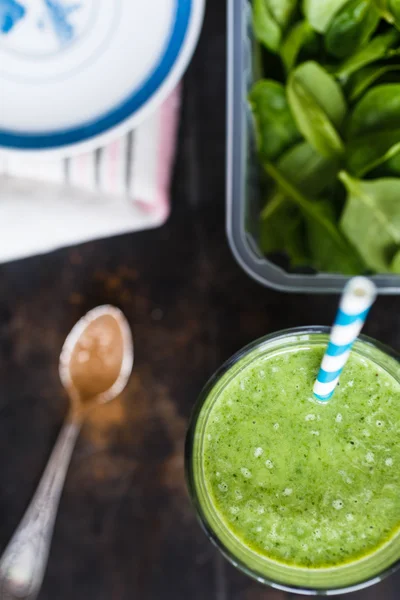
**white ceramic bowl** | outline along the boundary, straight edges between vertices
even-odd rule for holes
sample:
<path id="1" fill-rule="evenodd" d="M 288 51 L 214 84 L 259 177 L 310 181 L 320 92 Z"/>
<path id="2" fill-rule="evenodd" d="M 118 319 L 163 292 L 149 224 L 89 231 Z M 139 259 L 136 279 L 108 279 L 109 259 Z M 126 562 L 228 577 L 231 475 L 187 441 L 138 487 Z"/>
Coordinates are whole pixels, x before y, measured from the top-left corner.
<path id="1" fill-rule="evenodd" d="M 58 156 L 93 150 L 135 127 L 141 121 L 162 101 L 180 80 L 196 46 L 203 19 L 205 0 L 0 0 L 0 151 L 46 153 Z"/>

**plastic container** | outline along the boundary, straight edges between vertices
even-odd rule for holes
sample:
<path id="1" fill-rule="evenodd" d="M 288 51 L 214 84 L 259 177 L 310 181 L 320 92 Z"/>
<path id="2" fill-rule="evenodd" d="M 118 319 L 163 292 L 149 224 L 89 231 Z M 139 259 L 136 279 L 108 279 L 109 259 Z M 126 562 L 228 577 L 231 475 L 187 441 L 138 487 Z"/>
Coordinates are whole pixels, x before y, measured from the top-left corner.
<path id="1" fill-rule="evenodd" d="M 289 273 L 265 258 L 258 247 L 258 220 L 262 205 L 260 177 L 252 117 L 247 99 L 249 90 L 254 80 L 254 73 L 252 57 L 252 47 L 251 4 L 249 0 L 228 0 L 228 70 L 227 93 L 227 234 L 232 251 L 237 261 L 249 275 L 264 285 L 285 291 L 316 293 L 339 293 L 349 278 L 345 276 L 322 273 L 305 274 L 301 273 Z M 393 294 L 400 293 L 400 276 L 392 275 L 377 275 L 372 278 L 381 294 Z"/>

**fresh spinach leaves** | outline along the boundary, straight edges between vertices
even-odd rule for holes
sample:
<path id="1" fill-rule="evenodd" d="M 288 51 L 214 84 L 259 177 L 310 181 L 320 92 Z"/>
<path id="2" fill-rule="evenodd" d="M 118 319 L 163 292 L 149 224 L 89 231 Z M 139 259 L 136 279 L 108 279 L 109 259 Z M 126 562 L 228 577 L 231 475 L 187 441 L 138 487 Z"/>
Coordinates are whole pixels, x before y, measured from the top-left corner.
<path id="1" fill-rule="evenodd" d="M 341 219 L 341 228 L 369 267 L 375 271 L 384 273 L 392 271 L 392 264 L 400 249 L 400 212 L 399 208 L 400 188 L 400 179 L 392 178 L 385 178 L 369 181 L 361 181 L 353 178 L 343 171 L 339 176 L 348 191 L 348 200 Z"/>
<path id="2" fill-rule="evenodd" d="M 273 194 L 268 200 L 267 204 L 261 215 L 260 246 L 264 253 L 269 254 L 281 252 L 283 248 L 290 259 L 292 266 L 302 266 L 307 265 L 310 261 L 307 252 L 304 220 L 297 206 L 288 200 L 283 192 L 276 189 Z"/>
<path id="3" fill-rule="evenodd" d="M 256 134 L 260 154 L 267 160 L 274 159 L 278 157 L 289 147 L 301 137 L 289 109 L 284 86 L 277 82 L 270 80 L 261 80 L 254 85 L 249 97 L 256 124 Z"/>
<path id="4" fill-rule="evenodd" d="M 253 7 L 253 21 L 254 31 L 257 38 L 266 48 L 273 52 L 277 52 L 279 48 L 283 35 L 290 21 L 297 4 L 297 0 L 254 0 Z"/>
<path id="5" fill-rule="evenodd" d="M 288 149 L 277 163 L 279 170 L 291 183 L 299 188 L 304 193 L 310 194 L 313 197 L 317 197 L 327 188 L 334 184 L 339 168 L 339 162 L 334 158 L 325 158 L 315 150 L 311 145 L 306 142 L 301 142 Z"/>
<path id="6" fill-rule="evenodd" d="M 269 7 L 273 17 L 283 30 L 286 28 L 290 21 L 294 11 L 297 5 L 297 0 L 264 0 Z"/>
<path id="7" fill-rule="evenodd" d="M 296 64 L 301 50 L 308 45 L 310 45 L 317 40 L 317 36 L 305 19 L 296 23 L 290 30 L 282 43 L 280 51 L 281 57 L 287 72 L 289 73 Z"/>
<path id="8" fill-rule="evenodd" d="M 400 0 L 253 0 L 254 34 L 263 47 L 264 78 L 256 82 L 249 96 L 255 123 L 260 159 L 266 173 L 268 188 L 265 206 L 260 215 L 260 247 L 265 254 L 285 252 L 293 267 L 308 266 L 320 271 L 348 274 L 368 272 L 400 272 Z"/>
<path id="9" fill-rule="evenodd" d="M 312 255 L 311 263 L 316 269 L 331 272 L 341 272 L 347 274 L 357 273 L 362 265 L 355 251 L 350 244 L 336 226 L 330 204 L 323 201 L 313 201 L 307 197 L 294 185 L 287 180 L 277 167 L 269 163 L 265 163 L 266 172 L 270 175 L 286 198 L 298 207 L 311 234 L 308 239 L 309 249 Z"/>
<path id="10" fill-rule="evenodd" d="M 385 18 L 389 23 L 393 23 L 397 28 L 400 28 L 400 0 L 375 0 L 375 3 L 383 18 Z"/>
<path id="11" fill-rule="evenodd" d="M 352 103 L 360 99 L 371 86 L 386 75 L 391 73 L 393 74 L 400 71 L 400 64 L 384 64 L 382 65 L 378 65 L 368 66 L 360 70 L 350 79 L 349 83 L 346 87 L 346 91 L 350 102 Z"/>
<path id="12" fill-rule="evenodd" d="M 309 61 L 299 66 L 290 76 L 288 80 L 287 89 L 289 104 L 299 129 L 309 143 L 325 157 L 341 155 L 344 151 L 344 146 L 339 133 L 347 110 L 345 100 L 340 87 L 331 75 L 315 62 Z"/>
<path id="13" fill-rule="evenodd" d="M 377 8 L 371 0 L 349 0 L 334 16 L 328 26 L 325 36 L 325 49 L 332 55 L 338 58 L 344 58 L 352 54 L 360 47 L 368 41 L 378 25 L 381 17 Z"/>
<path id="14" fill-rule="evenodd" d="M 320 33 L 324 33 L 326 30 L 333 17 L 348 0 L 303 0 L 303 8 L 304 14 L 313 29 Z"/>
<path id="15" fill-rule="evenodd" d="M 253 22 L 254 32 L 257 40 L 261 43 L 268 49 L 273 52 L 277 52 L 281 41 L 282 34 L 280 26 L 275 20 L 268 4 L 265 0 L 254 0 L 253 7 Z"/>
<path id="16" fill-rule="evenodd" d="M 363 96 L 350 115 L 347 136 L 349 140 L 347 150 L 347 165 L 350 172 L 358 176 L 364 175 L 397 153 L 400 147 L 400 84 L 384 84 L 372 88 Z"/>
<path id="17" fill-rule="evenodd" d="M 345 83 L 349 77 L 360 69 L 366 66 L 386 58 L 390 55 L 390 51 L 399 41 L 399 32 L 393 29 L 375 37 L 365 46 L 362 47 L 349 57 L 334 70 L 335 74 L 340 81 Z"/>
<path id="18" fill-rule="evenodd" d="M 389 130 L 400 127 L 400 84 L 383 84 L 370 89 L 355 107 L 350 117 L 348 131 L 349 137 L 355 137 L 361 134 L 376 132 L 380 132 L 384 129 Z"/>

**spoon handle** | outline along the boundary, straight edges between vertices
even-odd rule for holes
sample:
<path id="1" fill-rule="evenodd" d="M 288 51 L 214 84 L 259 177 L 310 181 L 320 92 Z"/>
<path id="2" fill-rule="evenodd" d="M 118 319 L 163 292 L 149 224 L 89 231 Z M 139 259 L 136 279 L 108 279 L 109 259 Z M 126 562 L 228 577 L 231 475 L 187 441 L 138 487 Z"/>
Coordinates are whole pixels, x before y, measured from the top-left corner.
<path id="1" fill-rule="evenodd" d="M 50 458 L 34 496 L 19 526 L 8 544 L 0 561 L 0 600 L 33 600 L 39 592 L 43 579 L 48 557 L 56 514 L 65 478 L 75 443 L 81 427 L 81 420 L 68 417 L 62 428 Z"/>

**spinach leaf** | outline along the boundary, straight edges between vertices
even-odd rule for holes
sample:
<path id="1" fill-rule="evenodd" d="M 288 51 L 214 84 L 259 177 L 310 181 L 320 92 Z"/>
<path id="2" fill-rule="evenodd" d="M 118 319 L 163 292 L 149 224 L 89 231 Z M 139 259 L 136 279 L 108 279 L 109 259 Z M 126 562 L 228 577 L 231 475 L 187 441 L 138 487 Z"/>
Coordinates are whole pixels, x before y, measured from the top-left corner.
<path id="1" fill-rule="evenodd" d="M 378 65 L 368 66 L 355 73 L 351 78 L 347 87 L 347 92 L 350 102 L 353 102 L 359 99 L 365 92 L 371 86 L 382 77 L 388 73 L 393 72 L 400 71 L 400 64 L 387 64 L 385 65 Z"/>
<path id="2" fill-rule="evenodd" d="M 267 0 L 253 0 L 253 28 L 256 39 L 272 52 L 277 52 L 281 43 L 282 33 L 281 28 L 277 22 L 276 22 L 270 9 Z"/>
<path id="3" fill-rule="evenodd" d="M 257 40 L 263 44 L 266 48 L 275 53 L 278 51 L 282 38 L 283 32 L 289 23 L 297 4 L 297 0 L 253 0 L 253 27 Z"/>
<path id="4" fill-rule="evenodd" d="M 368 91 L 355 107 L 348 124 L 348 142 L 346 150 L 346 163 L 349 171 L 358 176 L 363 176 L 369 171 L 386 161 L 398 152 L 400 145 L 400 84 L 383 84 L 375 87 Z"/>
<path id="5" fill-rule="evenodd" d="M 397 28 L 400 24 L 400 1 L 398 0 L 388 0 L 388 8 L 393 18 L 393 21 Z"/>
<path id="6" fill-rule="evenodd" d="M 334 16 L 330 22 L 325 35 L 325 47 L 328 53 L 337 58 L 344 58 L 352 54 L 369 39 L 378 26 L 380 19 L 380 14 L 374 3 L 369 0 L 349 0 Z"/>
<path id="7" fill-rule="evenodd" d="M 281 57 L 287 72 L 291 71 L 297 61 L 300 52 L 303 47 L 313 41 L 317 37 L 307 21 L 303 20 L 295 24 L 289 32 L 282 43 L 280 51 Z"/>
<path id="8" fill-rule="evenodd" d="M 329 23 L 333 17 L 348 0 L 303 0 L 303 12 L 313 29 L 320 33 L 325 33 Z"/>
<path id="9" fill-rule="evenodd" d="M 249 99 L 255 119 L 256 127 L 256 133 L 259 151 L 263 158 L 269 160 L 275 159 L 300 138 L 300 134 L 297 129 L 288 105 L 285 90 L 282 84 L 271 80 L 261 80 L 253 86 L 249 96 Z"/>
<path id="10" fill-rule="evenodd" d="M 375 5 L 379 11 L 382 17 L 387 21 L 392 24 L 393 22 L 393 17 L 388 9 L 388 0 L 374 0 Z"/>
<path id="11" fill-rule="evenodd" d="M 344 146 L 338 132 L 341 128 L 346 114 L 346 104 L 340 87 L 333 78 L 319 65 L 312 61 L 308 61 L 296 68 L 289 77 L 287 89 L 289 104 L 299 129 L 309 143 L 325 157 L 338 156 L 344 152 Z"/>
<path id="12" fill-rule="evenodd" d="M 264 165 L 265 170 L 274 180 L 284 195 L 298 206 L 312 234 L 310 248 L 313 252 L 312 266 L 319 270 L 348 274 L 359 273 L 363 271 L 363 265 L 354 250 L 338 229 L 330 214 L 330 210 L 325 203 L 310 200 L 295 186 L 290 183 L 283 175 L 278 168 L 267 161 Z"/>
<path id="13" fill-rule="evenodd" d="M 360 136 L 348 142 L 346 146 L 346 162 L 347 168 L 351 174 L 361 177 L 367 173 L 385 162 L 398 153 L 400 149 L 400 128 L 380 131 Z"/>
<path id="14" fill-rule="evenodd" d="M 261 237 L 261 247 L 266 254 L 278 251 L 285 251 L 291 261 L 292 266 L 308 265 L 318 269 L 321 264 L 327 265 L 331 262 L 332 246 L 329 241 L 321 240 L 322 230 L 319 223 L 309 217 L 304 217 L 298 206 L 292 201 L 278 188 L 267 204 L 262 214 Z M 317 197 L 323 190 L 332 185 L 336 178 L 338 166 L 336 161 L 327 159 L 318 154 L 307 142 L 301 142 L 288 150 L 277 163 L 277 168 L 284 178 L 309 198 Z M 311 199 L 309 201 L 319 205 L 315 210 L 325 215 L 330 221 L 334 222 L 333 210 L 329 202 Z M 326 248 L 326 254 L 325 258 L 320 258 L 320 254 Z"/>
<path id="15" fill-rule="evenodd" d="M 344 238 L 340 251 L 338 249 L 337 239 L 326 234 L 326 228 L 322 226 L 320 220 L 308 217 L 306 219 L 308 250 L 311 257 L 311 265 L 316 269 L 322 271 L 353 274 L 363 272 L 365 268 L 356 255 L 355 251 Z M 322 200 L 316 205 L 321 219 L 326 223 L 332 223 L 336 228 L 334 209 L 331 203 L 326 200 Z M 347 259 L 344 253 L 348 253 Z"/>
<path id="16" fill-rule="evenodd" d="M 398 145 L 398 152 L 395 153 L 393 152 L 390 158 L 383 164 L 383 168 L 392 175 L 399 176 L 400 178 L 400 142 Z M 400 131 L 399 134 L 400 136 Z"/>
<path id="17" fill-rule="evenodd" d="M 375 36 L 367 46 L 361 48 L 346 60 L 335 70 L 335 74 L 341 81 L 345 81 L 354 73 L 360 69 L 387 56 L 390 50 L 399 40 L 399 32 L 392 28 L 392 29 L 385 33 Z"/>
<path id="18" fill-rule="evenodd" d="M 355 107 L 350 117 L 348 129 L 348 137 L 353 138 L 357 136 L 375 132 L 389 131 L 395 128 L 400 128 L 400 84 L 383 84 L 375 87 L 368 91 Z"/>
<path id="19" fill-rule="evenodd" d="M 294 11 L 297 5 L 297 0 L 265 0 L 273 17 L 278 24 L 284 29 L 288 26 Z"/>
<path id="20" fill-rule="evenodd" d="M 348 197 L 341 221 L 341 229 L 357 250 L 369 268 L 379 272 L 390 272 L 392 260 L 400 248 L 400 179 L 388 178 L 371 181 L 364 181 L 352 178 L 347 172 L 341 172 L 339 176 L 348 191 Z"/>
<path id="21" fill-rule="evenodd" d="M 285 252 L 290 260 L 292 266 L 306 265 L 310 262 L 307 253 L 305 239 L 304 220 L 297 206 L 287 199 L 284 194 L 279 190 L 275 190 L 272 196 L 268 201 L 261 215 L 260 248 L 265 254 L 269 254 L 277 252 Z"/>
<path id="22" fill-rule="evenodd" d="M 394 257 L 394 258 L 391 264 L 391 271 L 397 274 L 400 274 L 400 250 L 398 250 Z"/>
<path id="23" fill-rule="evenodd" d="M 339 162 L 335 159 L 328 159 L 317 153 L 313 147 L 307 142 L 300 142 L 289 149 L 281 158 L 277 164 L 278 169 L 287 180 L 298 188 L 302 192 L 312 197 L 318 197 L 327 187 L 331 187 L 334 183 L 339 169 Z"/>
<path id="24" fill-rule="evenodd" d="M 387 14 L 387 0 L 374 0 L 376 8 L 378 9 L 382 16 L 388 17 L 389 18 Z"/>
<path id="25" fill-rule="evenodd" d="M 383 18 L 385 18 L 389 23 L 394 24 L 398 29 L 400 26 L 400 0 L 375 0 L 375 3 Z"/>

